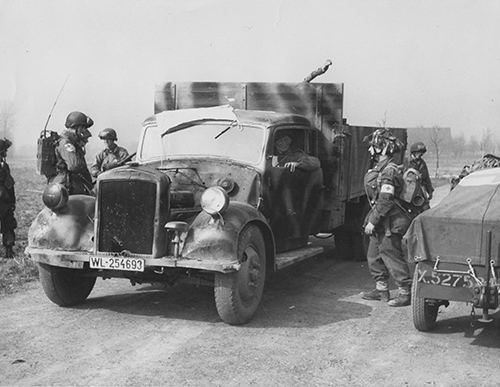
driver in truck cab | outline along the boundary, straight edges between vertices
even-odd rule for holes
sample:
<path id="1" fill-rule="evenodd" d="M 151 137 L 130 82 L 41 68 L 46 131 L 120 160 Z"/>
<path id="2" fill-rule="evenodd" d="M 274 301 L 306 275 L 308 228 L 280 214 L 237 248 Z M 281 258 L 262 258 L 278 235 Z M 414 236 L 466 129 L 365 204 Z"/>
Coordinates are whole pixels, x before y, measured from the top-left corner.
<path id="1" fill-rule="evenodd" d="M 297 169 L 307 171 L 313 171 L 320 168 L 320 162 L 318 158 L 309 155 L 300 149 L 292 147 L 293 140 L 289 135 L 284 135 L 277 138 L 275 142 L 275 148 L 277 156 L 277 162 L 276 167 L 283 167 L 289 169 L 293 173 Z"/>
<path id="2" fill-rule="evenodd" d="M 410 289 L 412 281 L 407 261 L 402 246 L 402 238 L 410 224 L 412 217 L 405 208 L 400 198 L 404 183 L 401 170 L 393 159 L 393 155 L 402 149 L 402 143 L 386 129 L 377 129 L 369 138 L 369 150 L 376 164 L 374 168 L 367 171 L 364 178 L 365 188 L 372 207 L 365 220 L 364 233 L 370 236 L 367 254 L 368 267 L 376 286 L 372 291 L 362 292 L 362 298 L 369 300 L 379 300 L 387 302 L 389 306 L 397 307 L 410 305 L 411 299 Z M 398 287 L 398 294 L 396 298 L 390 299 L 388 284 L 390 275 Z"/>

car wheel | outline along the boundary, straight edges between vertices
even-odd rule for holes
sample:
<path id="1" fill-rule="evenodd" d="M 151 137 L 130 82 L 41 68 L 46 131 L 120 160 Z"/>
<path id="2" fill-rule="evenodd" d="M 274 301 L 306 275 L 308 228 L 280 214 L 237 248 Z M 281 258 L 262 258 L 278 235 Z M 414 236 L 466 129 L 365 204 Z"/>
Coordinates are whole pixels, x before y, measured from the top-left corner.
<path id="1" fill-rule="evenodd" d="M 266 266 L 265 243 L 261 231 L 255 226 L 248 226 L 241 232 L 238 245 L 238 259 L 241 266 L 237 272 L 229 273 L 215 273 L 214 289 L 215 303 L 219 314 L 222 320 L 228 324 L 237 325 L 246 323 L 252 318 L 260 304 L 262 298 L 266 274 Z"/>
<path id="2" fill-rule="evenodd" d="M 414 325 L 417 330 L 425 332 L 431 330 L 435 327 L 436 323 L 437 316 L 439 308 L 439 304 L 432 302 L 435 300 L 428 299 L 421 297 L 417 296 L 418 276 L 418 265 L 415 270 L 413 281 L 412 290 L 412 309 L 413 319 Z"/>
<path id="3" fill-rule="evenodd" d="M 39 263 L 38 268 L 40 280 L 43 289 L 46 295 L 51 301 L 60 306 L 72 306 L 82 302 L 86 299 L 92 290 L 96 281 L 96 277 L 87 277 L 82 275 L 81 270 L 51 266 L 43 263 Z"/>

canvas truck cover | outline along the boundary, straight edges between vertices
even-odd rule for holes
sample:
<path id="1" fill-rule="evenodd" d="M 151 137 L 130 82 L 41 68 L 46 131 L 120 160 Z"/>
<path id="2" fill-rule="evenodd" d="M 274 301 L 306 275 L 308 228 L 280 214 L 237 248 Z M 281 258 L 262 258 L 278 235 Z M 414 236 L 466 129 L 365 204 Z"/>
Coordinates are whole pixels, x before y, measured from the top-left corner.
<path id="1" fill-rule="evenodd" d="M 406 234 L 410 262 L 416 258 L 434 261 L 438 256 L 441 262 L 461 263 L 466 264 L 467 257 L 471 259 L 471 263 L 483 265 L 491 259 L 486 256 L 488 248 L 487 243 L 487 232 L 491 230 L 492 234 L 492 243 L 491 258 L 498 266 L 500 259 L 500 168 L 493 168 L 472 173 L 463 179 L 439 204 L 415 218 Z"/>

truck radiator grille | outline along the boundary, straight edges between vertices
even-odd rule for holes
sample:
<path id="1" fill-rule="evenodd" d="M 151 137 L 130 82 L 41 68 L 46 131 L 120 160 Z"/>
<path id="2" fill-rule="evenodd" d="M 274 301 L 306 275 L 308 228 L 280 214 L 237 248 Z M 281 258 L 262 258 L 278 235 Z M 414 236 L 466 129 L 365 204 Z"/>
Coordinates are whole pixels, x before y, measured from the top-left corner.
<path id="1" fill-rule="evenodd" d="M 105 252 L 119 252 L 126 250 L 138 254 L 152 254 L 155 218 L 156 194 L 156 184 L 143 181 L 106 181 L 99 184 L 99 209 L 98 251 Z"/>

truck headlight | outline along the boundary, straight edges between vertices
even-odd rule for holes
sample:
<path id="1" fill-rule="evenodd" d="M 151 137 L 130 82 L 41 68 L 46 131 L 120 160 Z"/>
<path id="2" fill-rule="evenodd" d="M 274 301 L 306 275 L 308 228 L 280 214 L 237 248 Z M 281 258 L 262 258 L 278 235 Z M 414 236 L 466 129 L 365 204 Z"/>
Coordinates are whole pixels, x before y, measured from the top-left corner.
<path id="1" fill-rule="evenodd" d="M 220 214 L 225 211 L 229 203 L 229 198 L 225 190 L 219 186 L 215 186 L 209 188 L 204 191 L 201 197 L 201 206 L 204 211 L 211 215 Z"/>
<path id="2" fill-rule="evenodd" d="M 42 197 L 43 202 L 47 207 L 53 211 L 57 211 L 62 209 L 68 201 L 69 196 L 66 188 L 60 184 L 48 184 L 44 190 Z"/>

